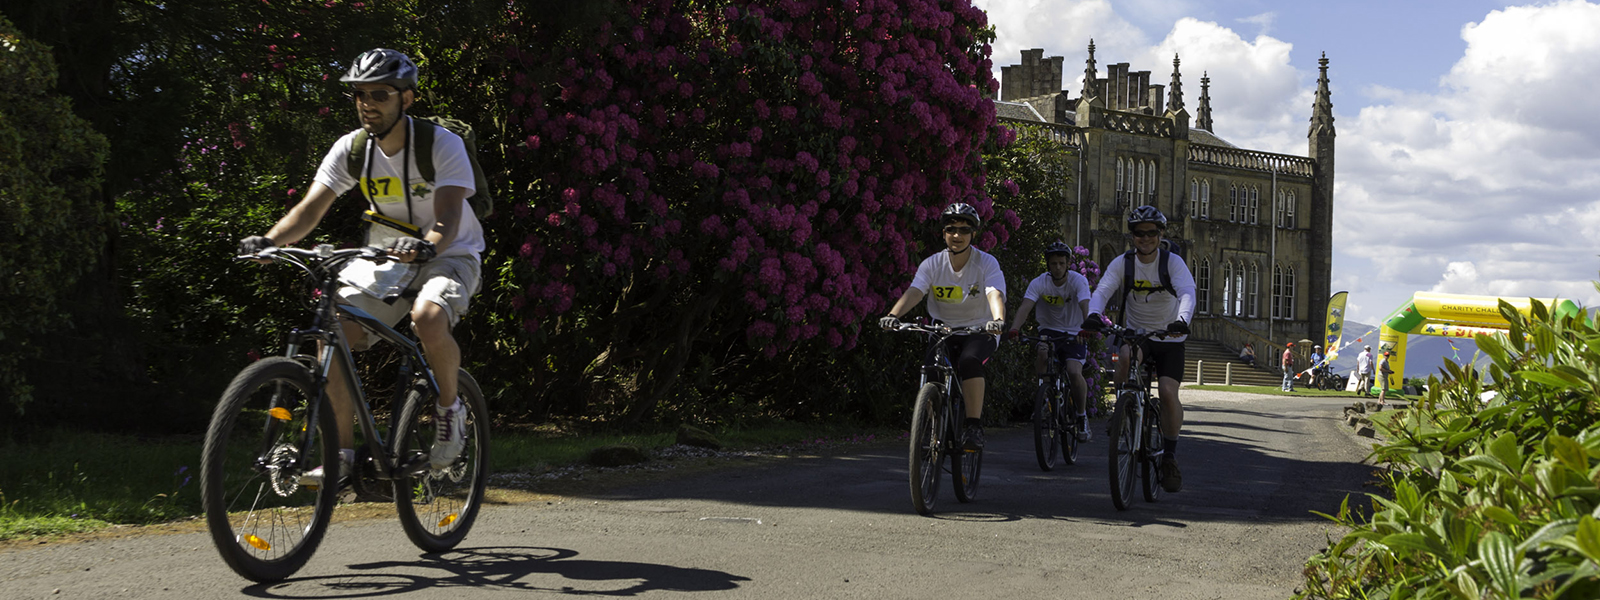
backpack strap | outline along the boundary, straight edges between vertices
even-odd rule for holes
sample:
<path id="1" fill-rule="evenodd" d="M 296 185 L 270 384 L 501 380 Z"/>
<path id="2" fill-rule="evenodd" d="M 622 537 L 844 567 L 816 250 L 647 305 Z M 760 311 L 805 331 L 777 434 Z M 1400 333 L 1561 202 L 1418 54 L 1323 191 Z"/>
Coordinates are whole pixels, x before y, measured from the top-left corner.
<path id="1" fill-rule="evenodd" d="M 422 118 L 413 118 L 413 134 L 412 147 L 419 174 L 423 180 L 432 183 L 436 181 L 434 159 L 432 152 L 438 125 L 431 120 Z"/>
<path id="2" fill-rule="evenodd" d="M 350 150 L 346 158 L 347 171 L 351 178 L 356 181 L 361 194 L 367 199 L 372 210 L 376 211 L 376 206 L 367 195 L 364 187 L 361 183 L 362 175 L 362 169 L 370 140 L 370 134 L 363 129 L 357 129 L 351 143 Z"/>

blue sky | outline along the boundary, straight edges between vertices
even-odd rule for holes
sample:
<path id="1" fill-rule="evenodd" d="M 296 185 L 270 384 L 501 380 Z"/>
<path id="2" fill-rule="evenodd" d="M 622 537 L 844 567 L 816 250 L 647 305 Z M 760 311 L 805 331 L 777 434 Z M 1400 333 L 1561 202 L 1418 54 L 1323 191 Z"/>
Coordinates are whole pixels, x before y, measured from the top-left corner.
<path id="1" fill-rule="evenodd" d="M 1201 71 L 1210 72 L 1216 134 L 1243 147 L 1303 155 L 1319 56 L 1328 53 L 1337 131 L 1333 289 L 1351 291 L 1349 318 L 1374 324 L 1419 290 L 1465 294 L 1570 298 L 1590 307 L 1600 304 L 1593 282 L 1600 274 L 1600 123 L 1589 110 L 1600 69 L 1600 4 L 1574 0 L 1525 4 L 1474 0 L 1295 2 L 1248 0 L 975 0 L 995 24 L 994 68 L 1017 63 L 1023 48 L 1045 48 L 1045 55 L 1065 57 L 1065 88 L 1078 90 L 1089 38 L 1094 37 L 1099 65 L 1124 62 L 1166 84 L 1175 52 L 1182 58 L 1183 88 L 1190 103 L 1198 96 Z"/>

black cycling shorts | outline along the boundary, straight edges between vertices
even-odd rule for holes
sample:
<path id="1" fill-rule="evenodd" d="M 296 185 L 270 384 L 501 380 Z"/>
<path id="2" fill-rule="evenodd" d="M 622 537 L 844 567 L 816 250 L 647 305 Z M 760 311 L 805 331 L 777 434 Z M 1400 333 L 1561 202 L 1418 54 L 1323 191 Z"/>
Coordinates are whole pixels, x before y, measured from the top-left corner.
<path id="1" fill-rule="evenodd" d="M 959 379 L 964 380 L 985 377 L 984 363 L 992 356 L 998 345 L 997 337 L 991 334 L 954 335 L 946 340 L 947 354 L 955 368 Z M 932 349 L 925 358 L 925 363 L 933 360 Z"/>
<path id="2" fill-rule="evenodd" d="M 1055 351 L 1056 363 L 1064 366 L 1068 360 L 1076 361 L 1081 364 L 1085 363 L 1088 357 L 1088 347 L 1080 337 L 1056 330 L 1040 329 L 1040 337 L 1047 338 L 1060 338 L 1051 344 Z"/>
<path id="3" fill-rule="evenodd" d="M 1148 361 L 1156 365 L 1157 377 L 1169 377 L 1181 382 L 1184 376 L 1185 366 L 1184 342 L 1168 342 L 1149 340 L 1146 347 Z"/>

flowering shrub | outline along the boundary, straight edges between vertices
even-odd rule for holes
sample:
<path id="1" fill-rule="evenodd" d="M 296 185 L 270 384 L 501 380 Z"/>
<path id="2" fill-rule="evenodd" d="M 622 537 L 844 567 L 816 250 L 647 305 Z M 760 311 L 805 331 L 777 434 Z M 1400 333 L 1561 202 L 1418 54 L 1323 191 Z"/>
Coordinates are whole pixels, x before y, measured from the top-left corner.
<path id="1" fill-rule="evenodd" d="M 886 309 L 909 282 L 941 209 L 951 201 L 970 201 L 991 224 L 976 244 L 987 249 L 1006 242 L 1019 219 L 988 198 L 980 152 L 1003 140 L 994 118 L 986 15 L 967 2 L 851 0 L 720 1 L 690 4 L 650 0 L 627 3 L 582 39 L 543 40 L 543 48 L 507 50 L 528 67 L 514 76 L 510 170 L 538 178 L 501 235 L 514 236 L 514 256 L 506 267 L 511 306 L 538 340 L 570 333 L 567 324 L 582 323 L 603 359 L 584 368 L 597 373 L 620 361 L 639 367 L 632 389 L 644 391 L 634 414 L 649 408 L 666 393 L 698 340 L 741 344 L 769 359 L 815 341 L 820 349 L 850 350 L 859 344 L 862 324 Z"/>

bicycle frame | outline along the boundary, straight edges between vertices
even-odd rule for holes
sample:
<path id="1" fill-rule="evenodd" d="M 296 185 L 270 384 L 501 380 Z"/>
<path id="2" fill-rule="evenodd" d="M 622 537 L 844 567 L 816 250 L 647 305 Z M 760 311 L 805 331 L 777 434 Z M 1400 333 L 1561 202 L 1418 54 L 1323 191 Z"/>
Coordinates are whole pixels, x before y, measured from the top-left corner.
<path id="1" fill-rule="evenodd" d="M 284 356 L 303 362 L 311 355 L 300 352 L 307 343 L 320 345 L 320 350 L 308 366 L 313 373 L 319 394 L 308 409 L 308 422 L 316 422 L 335 364 L 341 366 L 344 375 L 339 383 L 344 386 L 354 407 L 379 480 L 390 480 L 402 475 L 418 475 L 414 464 L 404 472 L 397 456 L 393 456 L 371 410 L 355 368 L 354 358 L 340 324 L 340 317 L 344 316 L 366 327 L 369 332 L 401 348 L 402 358 L 396 382 L 394 406 L 399 406 L 406 392 L 414 388 L 415 382 L 425 382 L 425 393 L 431 398 L 438 398 L 439 386 L 423 354 L 420 343 L 401 333 L 357 307 L 337 303 L 334 299 L 339 286 L 337 277 L 338 267 L 356 259 L 383 260 L 387 257 L 374 248 L 333 250 L 325 245 L 314 251 L 275 248 L 262 252 L 261 256 L 288 263 L 300 268 L 316 281 L 318 292 L 311 327 L 293 329 L 289 333 Z M 300 441 L 299 456 L 307 456 L 316 440 L 315 428 Z M 305 261 L 311 256 L 323 257 L 323 262 L 313 265 Z M 264 449 L 257 461 L 265 463 L 268 449 Z M 301 465 L 303 471 L 311 466 Z"/>

